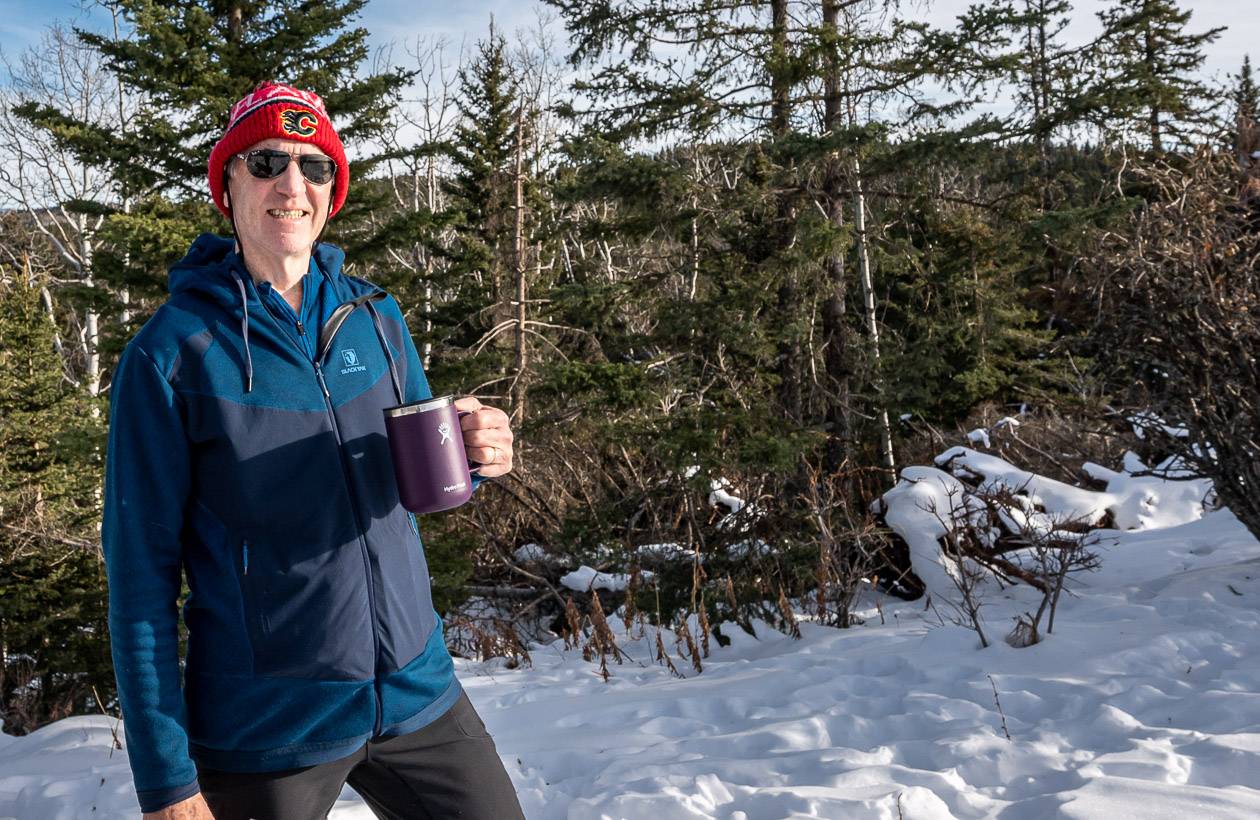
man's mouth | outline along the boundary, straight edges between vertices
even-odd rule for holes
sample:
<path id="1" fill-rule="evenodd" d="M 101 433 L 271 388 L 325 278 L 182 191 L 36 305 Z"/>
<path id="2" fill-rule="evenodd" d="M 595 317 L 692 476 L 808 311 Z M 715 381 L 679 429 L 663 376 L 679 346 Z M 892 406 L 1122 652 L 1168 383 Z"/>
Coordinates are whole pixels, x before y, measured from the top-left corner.
<path id="1" fill-rule="evenodd" d="M 267 213 L 274 218 L 285 220 L 295 220 L 303 218 L 308 215 L 309 212 L 299 209 L 285 210 L 287 209 L 268 209 Z"/>

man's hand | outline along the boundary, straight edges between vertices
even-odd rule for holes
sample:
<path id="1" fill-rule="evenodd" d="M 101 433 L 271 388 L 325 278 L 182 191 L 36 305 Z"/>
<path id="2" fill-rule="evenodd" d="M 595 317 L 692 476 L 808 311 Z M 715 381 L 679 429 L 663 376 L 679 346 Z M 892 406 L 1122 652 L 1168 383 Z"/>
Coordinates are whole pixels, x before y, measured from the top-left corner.
<path id="1" fill-rule="evenodd" d="M 191 797 L 156 812 L 142 814 L 142 820 L 215 820 L 201 793 L 197 793 Z"/>
<path id="2" fill-rule="evenodd" d="M 486 478 L 504 475 L 512 469 L 513 453 L 513 435 L 509 427 L 509 417 L 501 410 L 483 405 L 474 397 L 462 397 L 454 401 L 456 409 L 462 413 L 461 428 L 466 451 L 470 459 L 482 463 L 476 471 Z"/>

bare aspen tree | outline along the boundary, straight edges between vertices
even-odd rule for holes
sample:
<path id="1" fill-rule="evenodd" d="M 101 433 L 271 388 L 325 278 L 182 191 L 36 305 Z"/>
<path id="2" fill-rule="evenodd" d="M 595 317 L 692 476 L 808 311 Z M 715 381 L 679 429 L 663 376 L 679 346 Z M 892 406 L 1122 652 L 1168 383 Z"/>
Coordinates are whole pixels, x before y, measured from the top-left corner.
<path id="1" fill-rule="evenodd" d="M 883 400 L 887 393 L 884 379 L 880 369 L 880 339 L 870 261 L 869 240 L 866 224 L 868 210 L 860 159 L 855 152 L 851 157 L 851 167 L 853 191 L 853 216 L 859 277 L 862 289 L 865 319 L 871 356 L 874 364 L 874 376 L 876 392 L 881 398 L 881 405 L 878 410 L 881 436 L 881 452 L 885 467 L 895 473 L 896 468 L 889 416 Z M 878 42 L 878 38 L 870 38 L 870 29 L 884 25 L 882 4 L 851 3 L 844 6 L 839 15 L 844 37 L 849 42 Z M 850 62 L 846 61 L 842 66 L 847 65 L 851 70 L 841 70 L 840 75 L 847 126 L 855 129 L 859 124 L 859 106 L 865 102 Z"/>
<path id="2" fill-rule="evenodd" d="M 525 371 L 527 363 L 526 327 L 527 266 L 525 226 L 525 176 L 523 171 L 527 122 L 525 101 L 522 97 L 517 104 L 514 168 L 514 259 L 515 297 L 514 310 L 516 321 L 514 333 L 514 366 L 515 372 L 511 388 L 511 418 L 518 424 L 525 418 L 526 390 Z"/>
<path id="3" fill-rule="evenodd" d="M 448 170 L 437 147 L 450 138 L 455 126 L 454 86 L 455 76 L 446 56 L 448 40 L 418 38 L 404 48 L 416 67 L 415 96 L 405 99 L 398 105 L 393 127 L 382 134 L 380 140 L 388 158 L 384 164 L 394 204 L 401 212 L 436 215 L 445 207 L 445 197 L 440 184 L 442 176 Z M 422 294 L 419 325 L 424 337 L 419 353 L 424 367 L 431 367 L 435 275 L 443 261 L 434 257 L 420 235 L 389 245 L 387 252 L 390 262 L 419 278 Z M 381 49 L 376 58 L 377 71 L 388 70 L 393 49 Z M 452 241 L 447 230 L 444 242 Z"/>
<path id="4" fill-rule="evenodd" d="M 24 213 L 53 249 L 69 276 L 69 280 L 50 279 L 54 286 L 72 284 L 94 289 L 93 261 L 98 245 L 98 233 L 105 219 L 104 212 L 88 213 L 82 203 L 94 203 L 106 207 L 117 205 L 116 190 L 106 168 L 86 166 L 48 132 L 33 122 L 38 106 L 51 106 L 92 128 L 123 129 L 135 106 L 125 90 L 107 75 L 101 55 L 79 42 L 73 32 L 56 24 L 45 31 L 39 45 L 26 50 L 15 62 L 6 62 L 7 83 L 0 90 L 0 204 Z M 99 394 L 101 377 L 99 352 L 100 314 L 94 305 L 58 318 L 54 296 L 46 287 L 40 295 L 45 308 L 58 324 L 67 321 L 75 338 L 73 371 L 79 374 L 89 394 Z M 71 355 L 71 349 L 63 345 L 63 353 Z"/>
<path id="5" fill-rule="evenodd" d="M 137 109 L 134 98 L 129 93 L 120 75 L 114 74 L 114 101 L 118 127 L 122 133 L 126 131 Z M 130 293 L 129 288 L 123 287 L 118 290 L 118 298 L 121 305 L 120 321 L 125 326 L 131 322 L 132 316 Z M 116 4 L 109 4 L 108 9 L 111 15 L 111 24 L 114 40 L 118 41 L 123 38 L 120 26 L 121 10 Z M 119 208 L 123 214 L 130 214 L 132 209 L 132 197 L 125 191 L 120 191 Z M 124 259 L 124 264 L 129 265 L 131 260 L 129 252 Z"/>
<path id="6" fill-rule="evenodd" d="M 518 75 L 514 155 L 513 159 L 514 191 L 513 259 L 514 267 L 514 298 L 512 306 L 513 328 L 514 371 L 510 387 L 511 415 L 515 423 L 520 423 L 526 418 L 530 334 L 543 338 L 540 331 L 549 326 L 545 321 L 529 319 L 530 269 L 536 281 L 543 275 L 542 244 L 538 237 L 541 214 L 527 201 L 526 190 L 532 180 L 536 189 L 534 196 L 541 196 L 551 154 L 558 136 L 554 126 L 545 116 L 551 109 L 559 86 L 558 67 L 549 26 L 553 16 L 540 16 L 531 32 L 517 31 L 517 39 L 520 45 L 514 57 Z"/>

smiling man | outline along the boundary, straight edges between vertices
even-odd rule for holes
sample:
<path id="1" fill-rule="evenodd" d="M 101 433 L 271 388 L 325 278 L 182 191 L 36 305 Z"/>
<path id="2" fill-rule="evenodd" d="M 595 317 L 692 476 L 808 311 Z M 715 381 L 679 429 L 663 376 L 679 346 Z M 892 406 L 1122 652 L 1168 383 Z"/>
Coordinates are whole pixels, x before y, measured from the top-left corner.
<path id="1" fill-rule="evenodd" d="M 511 818 L 523 815 L 492 741 L 456 678 L 431 601 L 430 581 L 416 522 L 399 504 L 381 410 L 432 396 L 398 303 L 374 284 L 342 273 L 343 252 L 317 240 L 346 197 L 350 177 L 343 147 L 318 96 L 286 86 L 264 83 L 231 108 L 227 129 L 209 158 L 209 185 L 214 202 L 233 225 L 234 239 L 203 234 L 170 273 L 170 298 L 127 346 L 112 382 L 103 543 L 109 577 L 112 648 L 131 766 L 145 820 L 312 820 L 325 817 L 348 781 L 380 818 Z M 463 397 L 462 435 L 470 457 L 480 461 L 478 481 L 512 469 L 512 437 L 506 413 Z M 182 612 L 189 637 L 181 682 L 177 605 L 183 577 L 191 590 Z"/>

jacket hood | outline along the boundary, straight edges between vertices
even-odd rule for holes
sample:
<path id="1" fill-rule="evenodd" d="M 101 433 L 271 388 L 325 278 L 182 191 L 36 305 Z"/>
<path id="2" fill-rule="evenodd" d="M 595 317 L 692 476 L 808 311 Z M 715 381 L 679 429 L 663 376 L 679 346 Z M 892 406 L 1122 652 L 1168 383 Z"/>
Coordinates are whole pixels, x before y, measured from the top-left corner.
<path id="1" fill-rule="evenodd" d="M 257 290 L 251 299 L 251 278 L 240 255 L 235 253 L 235 239 L 206 233 L 196 239 L 183 259 L 170 268 L 168 286 L 172 297 L 185 292 L 203 294 L 234 311 L 238 304 L 245 358 L 244 367 L 245 392 L 252 392 L 254 371 L 250 341 L 250 303 L 258 304 Z M 319 332 L 321 359 L 326 351 L 325 339 L 330 340 L 354 308 L 366 303 L 376 325 L 378 337 L 385 349 L 396 394 L 402 404 L 402 389 L 377 314 L 370 302 L 385 297 L 384 291 L 374 285 L 340 274 L 345 253 L 332 245 L 316 243 L 312 253 L 318 268 L 328 276 L 339 299 L 346 299 L 335 310 L 331 319 Z"/>
<path id="2" fill-rule="evenodd" d="M 241 297 L 238 279 L 246 284 L 251 280 L 241 258 L 235 251 L 235 238 L 203 233 L 194 241 L 186 255 L 169 270 L 168 290 L 173 295 L 187 291 L 205 294 L 224 304 L 240 305 Z M 341 292 L 343 279 L 341 271 L 345 256 L 341 249 L 321 242 L 315 245 L 313 255 L 319 268 L 331 278 L 337 291 Z"/>

